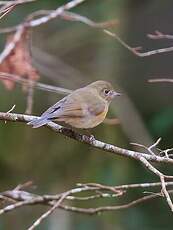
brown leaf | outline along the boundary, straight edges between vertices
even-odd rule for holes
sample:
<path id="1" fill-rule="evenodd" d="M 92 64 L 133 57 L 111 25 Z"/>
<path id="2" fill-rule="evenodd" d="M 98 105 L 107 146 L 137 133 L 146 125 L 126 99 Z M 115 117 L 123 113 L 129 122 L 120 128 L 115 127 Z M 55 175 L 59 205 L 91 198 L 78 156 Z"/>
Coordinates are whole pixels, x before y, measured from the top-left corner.
<path id="1" fill-rule="evenodd" d="M 21 78 L 25 78 L 29 80 L 36 81 L 40 78 L 39 77 L 37 70 L 32 66 L 32 61 L 31 56 L 29 50 L 28 42 L 29 32 L 25 30 L 21 37 L 20 41 L 17 43 L 15 47 L 12 51 L 3 62 L 4 63 L 0 64 L 0 72 L 4 72 L 17 75 L 21 77 Z M 15 85 L 15 81 L 5 80 L 1 80 L 7 89 L 10 90 L 14 89 Z M 10 35 L 7 37 L 7 41 L 6 43 L 8 44 L 13 41 L 13 36 L 15 35 Z M 23 86 L 23 90 L 26 90 L 26 84 L 24 88 Z"/>

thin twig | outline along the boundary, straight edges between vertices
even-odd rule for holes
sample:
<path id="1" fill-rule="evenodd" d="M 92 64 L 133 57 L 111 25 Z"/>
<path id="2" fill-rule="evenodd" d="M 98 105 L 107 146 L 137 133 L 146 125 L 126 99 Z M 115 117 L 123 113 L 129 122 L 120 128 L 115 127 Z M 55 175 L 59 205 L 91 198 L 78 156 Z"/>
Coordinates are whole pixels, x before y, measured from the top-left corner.
<path id="1" fill-rule="evenodd" d="M 173 212 L 173 204 L 171 200 L 170 196 L 166 188 L 165 179 L 166 178 L 172 178 L 173 180 L 173 176 L 168 176 L 163 174 L 149 163 L 145 158 L 141 157 L 140 161 L 144 164 L 145 168 L 146 167 L 155 174 L 160 177 L 160 181 L 161 181 L 163 196 L 164 195 L 169 206 L 172 212 Z"/>
<path id="2" fill-rule="evenodd" d="M 15 4 L 21 4 L 28 3 L 36 1 L 37 0 L 13 0 L 11 1 L 0 1 L 0 5 L 7 5 L 10 4 L 8 5 Z"/>
<path id="3" fill-rule="evenodd" d="M 68 4 L 63 5 L 50 13 L 50 14 L 34 20 L 28 21 L 27 26 L 32 27 L 40 26 L 40 25 L 48 22 L 48 21 L 53 19 L 61 15 L 65 10 L 69 10 L 74 7 L 84 2 L 86 0 L 73 0 L 67 3 Z"/>
<path id="4" fill-rule="evenodd" d="M 151 83 L 164 82 L 173 83 L 173 79 L 167 78 L 160 78 L 156 79 L 149 79 L 148 82 Z"/>
<path id="5" fill-rule="evenodd" d="M 31 84 L 28 84 L 27 91 L 27 100 L 25 113 L 29 115 L 32 113 L 33 103 L 34 89 L 32 86 L 32 82 Z"/>
<path id="6" fill-rule="evenodd" d="M 142 57 L 147 57 L 153 55 L 169 52 L 172 52 L 173 50 L 173 46 L 164 48 L 156 49 L 157 50 L 152 50 L 144 52 L 140 51 L 142 50 L 142 47 L 141 46 L 137 47 L 132 47 L 130 46 L 124 41 L 115 33 L 112 32 L 108 30 L 103 30 L 104 32 L 110 36 L 115 38 L 119 43 L 131 52 L 137 56 Z"/>
<path id="7" fill-rule="evenodd" d="M 155 143 L 148 147 L 148 151 L 153 155 L 155 155 L 154 151 L 153 153 L 153 148 L 156 148 L 159 143 L 160 143 L 161 139 L 162 138 L 158 138 Z"/>
<path id="8" fill-rule="evenodd" d="M 10 113 L 15 109 L 16 105 L 15 104 L 6 112 L 9 113 Z"/>
<path id="9" fill-rule="evenodd" d="M 1 19 L 10 12 L 14 9 L 15 5 L 11 5 L 9 6 L 4 9 L 0 9 L 0 19 Z"/>
<path id="10" fill-rule="evenodd" d="M 159 143 L 160 143 L 161 139 L 162 138 L 158 138 L 158 140 L 155 140 L 157 141 L 153 144 L 149 146 L 146 146 L 142 144 L 130 142 L 132 143 L 129 144 L 140 147 L 146 150 L 152 155 L 156 155 L 153 151 L 154 148 L 158 149 L 156 148 Z"/>
<path id="11" fill-rule="evenodd" d="M 0 55 L 0 65 L 4 60 L 11 52 L 15 47 L 18 41 L 20 40 L 22 35 L 24 31 L 24 27 L 22 25 L 20 26 L 19 26 L 13 37 L 12 41 L 8 44 L 6 46 Z"/>
<path id="12" fill-rule="evenodd" d="M 56 209 L 57 209 L 64 200 L 71 192 L 72 191 L 67 191 L 69 192 L 65 192 L 64 195 L 63 193 L 60 199 L 56 202 L 54 206 L 42 215 L 41 216 L 41 217 L 36 220 L 32 225 L 32 226 L 28 228 L 28 230 L 32 230 L 34 229 L 39 225 L 40 225 L 41 222 L 46 218 Z"/>
<path id="13" fill-rule="evenodd" d="M 170 148 L 164 150 L 160 150 L 160 154 L 165 154 L 166 157 L 169 158 L 171 154 L 169 154 L 169 152 L 173 151 L 173 148 L 168 149 Z"/>
<path id="14" fill-rule="evenodd" d="M 147 37 L 154 40 L 167 39 L 173 39 L 173 35 L 167 34 L 165 34 L 157 30 L 156 30 L 154 34 L 147 34 Z"/>
<path id="15" fill-rule="evenodd" d="M 39 82 L 34 81 L 22 78 L 20 76 L 12 74 L 1 72 L 0 73 L 0 79 L 4 80 L 8 80 L 16 82 L 20 84 L 22 84 L 28 86 L 28 84 L 31 84 L 33 88 L 36 88 L 40 90 L 56 93 L 64 94 L 68 94 L 72 92 L 72 90 L 67 89 L 60 87 L 50 85 L 41 83 Z"/>
<path id="16" fill-rule="evenodd" d="M 160 175 L 160 178 L 162 186 L 162 191 L 170 208 L 173 213 L 173 205 L 169 194 L 166 188 L 165 177 L 164 175 Z"/>

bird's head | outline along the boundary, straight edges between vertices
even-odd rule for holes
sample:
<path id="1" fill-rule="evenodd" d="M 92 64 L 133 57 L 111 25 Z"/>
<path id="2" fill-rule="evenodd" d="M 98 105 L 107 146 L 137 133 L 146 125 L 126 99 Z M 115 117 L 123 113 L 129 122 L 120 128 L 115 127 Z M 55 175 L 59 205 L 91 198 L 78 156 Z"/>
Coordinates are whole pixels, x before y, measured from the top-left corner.
<path id="1" fill-rule="evenodd" d="M 98 94 L 105 100 L 108 102 L 111 102 L 112 99 L 117 96 L 120 96 L 121 94 L 115 91 L 113 87 L 109 82 L 100 80 L 95 82 L 94 82 L 87 86 L 87 87 L 91 87 L 95 89 Z"/>

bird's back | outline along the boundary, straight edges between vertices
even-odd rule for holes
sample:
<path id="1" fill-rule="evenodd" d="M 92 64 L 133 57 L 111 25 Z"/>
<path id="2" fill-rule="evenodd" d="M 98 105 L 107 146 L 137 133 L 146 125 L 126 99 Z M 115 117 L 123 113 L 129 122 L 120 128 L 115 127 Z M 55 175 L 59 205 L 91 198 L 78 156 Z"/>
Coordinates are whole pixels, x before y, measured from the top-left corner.
<path id="1" fill-rule="evenodd" d="M 48 123 L 49 121 L 53 120 L 58 121 L 62 121 L 76 128 L 81 128 L 86 129 L 95 127 L 103 121 L 107 113 L 108 109 L 108 105 L 103 98 L 100 97 L 96 90 L 92 90 L 94 89 L 88 87 L 84 87 L 74 91 L 72 93 L 65 97 L 49 108 L 41 115 L 41 117 L 30 122 L 29 124 L 33 125 L 34 128 L 37 128 Z"/>

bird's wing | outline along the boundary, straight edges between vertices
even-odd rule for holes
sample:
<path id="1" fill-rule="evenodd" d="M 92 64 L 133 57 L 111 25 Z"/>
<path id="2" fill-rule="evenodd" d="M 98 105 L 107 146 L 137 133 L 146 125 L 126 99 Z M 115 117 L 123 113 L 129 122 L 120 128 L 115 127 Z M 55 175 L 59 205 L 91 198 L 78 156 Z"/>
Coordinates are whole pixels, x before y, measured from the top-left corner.
<path id="1" fill-rule="evenodd" d="M 50 118 L 54 117 L 55 113 L 59 112 L 61 109 L 64 103 L 66 102 L 67 98 L 68 97 L 66 97 L 62 99 L 52 106 L 47 109 L 47 110 L 40 116 L 44 118 L 44 117 L 49 119 Z"/>
<path id="2" fill-rule="evenodd" d="M 105 102 L 96 96 L 97 95 L 92 95 L 92 93 L 83 91 L 81 95 L 79 91 L 75 91 L 75 92 L 59 101 L 55 105 L 51 106 L 48 110 L 43 113 L 41 117 L 44 117 L 48 119 L 55 119 L 64 120 L 70 118 L 82 118 L 89 114 L 93 115 L 94 116 L 98 115 L 103 112 L 104 112 L 105 108 Z"/>
<path id="3" fill-rule="evenodd" d="M 58 102 L 52 106 L 40 116 L 46 119 L 56 119 L 63 120 L 64 118 L 73 117 L 83 117 L 84 115 L 80 100 L 80 98 L 78 97 L 72 96 L 74 95 L 69 95 Z"/>

